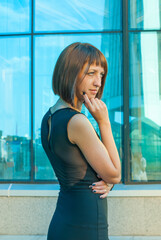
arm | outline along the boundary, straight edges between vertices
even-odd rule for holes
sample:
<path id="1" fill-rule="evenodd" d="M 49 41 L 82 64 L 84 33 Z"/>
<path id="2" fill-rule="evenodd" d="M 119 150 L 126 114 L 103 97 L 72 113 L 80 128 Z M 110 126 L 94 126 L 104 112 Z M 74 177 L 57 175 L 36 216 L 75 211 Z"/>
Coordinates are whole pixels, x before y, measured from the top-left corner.
<path id="1" fill-rule="evenodd" d="M 118 181 L 122 180 L 121 179 L 121 166 L 119 156 L 115 143 L 112 132 L 111 128 L 110 119 L 109 121 L 108 111 L 105 103 L 97 98 L 93 98 L 89 100 L 89 99 L 86 93 L 85 96 L 84 94 L 85 105 L 88 109 L 97 122 L 99 127 L 102 141 L 108 152 L 110 158 L 115 168 L 118 172 Z"/>
<path id="2" fill-rule="evenodd" d="M 109 155 L 108 151 L 105 146 L 100 140 L 97 136 L 95 131 L 93 127 L 89 121 L 85 116 L 81 114 L 78 114 L 73 116 L 68 125 L 68 136 L 71 142 L 77 144 L 89 163 L 92 167 L 105 182 L 112 183 L 118 183 L 120 180 L 120 170 L 118 165 L 117 164 L 115 165 Z"/>
<path id="3" fill-rule="evenodd" d="M 100 131 L 102 141 L 107 150 L 109 154 L 109 156 L 112 162 L 115 167 L 116 170 L 117 168 L 119 175 L 118 173 L 118 178 L 121 178 L 121 166 L 119 156 L 114 140 L 111 128 L 111 126 L 110 122 L 101 122 L 99 123 L 98 123 Z"/>

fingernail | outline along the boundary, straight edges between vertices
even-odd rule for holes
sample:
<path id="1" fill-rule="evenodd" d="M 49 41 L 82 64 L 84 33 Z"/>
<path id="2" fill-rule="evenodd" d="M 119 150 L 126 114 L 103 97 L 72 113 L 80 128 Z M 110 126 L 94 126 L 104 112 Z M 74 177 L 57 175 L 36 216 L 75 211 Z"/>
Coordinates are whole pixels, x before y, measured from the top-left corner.
<path id="1" fill-rule="evenodd" d="M 92 185 L 90 185 L 89 188 L 92 188 Z"/>
<path id="2" fill-rule="evenodd" d="M 97 185 L 93 183 L 92 186 L 93 186 Z"/>
<path id="3" fill-rule="evenodd" d="M 83 90 L 83 95 L 85 95 L 85 92 Z"/>
<path id="4" fill-rule="evenodd" d="M 93 192 L 96 192 L 96 190 L 93 190 Z"/>

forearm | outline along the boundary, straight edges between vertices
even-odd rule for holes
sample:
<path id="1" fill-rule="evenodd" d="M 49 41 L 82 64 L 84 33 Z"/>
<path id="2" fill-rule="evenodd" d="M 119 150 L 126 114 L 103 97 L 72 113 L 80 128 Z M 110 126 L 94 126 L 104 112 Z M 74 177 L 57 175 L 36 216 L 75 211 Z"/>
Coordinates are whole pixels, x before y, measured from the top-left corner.
<path id="1" fill-rule="evenodd" d="M 112 132 L 110 122 L 103 122 L 105 123 L 100 123 L 98 124 L 99 126 L 101 137 L 101 139 L 108 152 L 108 153 L 113 164 L 118 173 L 119 177 L 121 174 L 121 167 L 119 155 L 116 147 Z"/>

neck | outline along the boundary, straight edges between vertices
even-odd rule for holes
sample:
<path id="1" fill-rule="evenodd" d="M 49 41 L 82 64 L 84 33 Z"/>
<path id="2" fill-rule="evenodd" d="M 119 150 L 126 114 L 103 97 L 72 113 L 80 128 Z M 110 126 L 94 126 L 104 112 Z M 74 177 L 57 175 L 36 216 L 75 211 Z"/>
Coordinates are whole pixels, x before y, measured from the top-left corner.
<path id="1" fill-rule="evenodd" d="M 69 107 L 74 109 L 78 111 L 81 111 L 82 106 L 82 102 L 78 101 L 79 100 L 74 100 L 74 104 L 75 106 L 74 107 L 69 103 L 66 102 L 60 98 L 59 98 L 56 104 L 58 104 L 60 108 L 61 107 Z"/>

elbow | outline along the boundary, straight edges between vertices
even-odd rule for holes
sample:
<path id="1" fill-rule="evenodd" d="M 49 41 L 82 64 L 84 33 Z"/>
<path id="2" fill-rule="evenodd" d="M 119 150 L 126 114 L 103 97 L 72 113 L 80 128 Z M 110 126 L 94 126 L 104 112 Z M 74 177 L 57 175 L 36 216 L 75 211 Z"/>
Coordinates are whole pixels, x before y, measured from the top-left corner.
<path id="1" fill-rule="evenodd" d="M 102 177 L 100 173 L 100 175 L 105 182 L 112 184 L 116 184 L 120 183 L 121 179 L 121 170 L 119 169 L 120 170 L 116 170 L 111 174 L 107 173 L 103 176 Z"/>
<path id="2" fill-rule="evenodd" d="M 121 174 L 118 175 L 120 176 L 114 177 L 113 177 L 109 179 L 108 180 L 107 182 L 111 184 L 116 184 L 120 183 L 121 179 Z"/>
<path id="3" fill-rule="evenodd" d="M 113 183 L 113 184 L 117 184 L 120 183 L 121 179 L 121 169 L 117 169 L 116 173 L 115 171 L 115 177 L 114 175 L 111 179 Z"/>
<path id="4" fill-rule="evenodd" d="M 117 184 L 120 183 L 121 179 L 121 174 L 119 177 L 112 179 L 113 183 L 113 184 Z"/>
<path id="5" fill-rule="evenodd" d="M 115 184 L 116 184 L 120 183 L 121 179 L 121 169 L 119 169 L 116 177 L 114 177 Z"/>
<path id="6" fill-rule="evenodd" d="M 120 170 L 118 176 L 114 178 L 115 184 L 116 184 L 120 183 L 121 179 L 121 172 Z"/>

